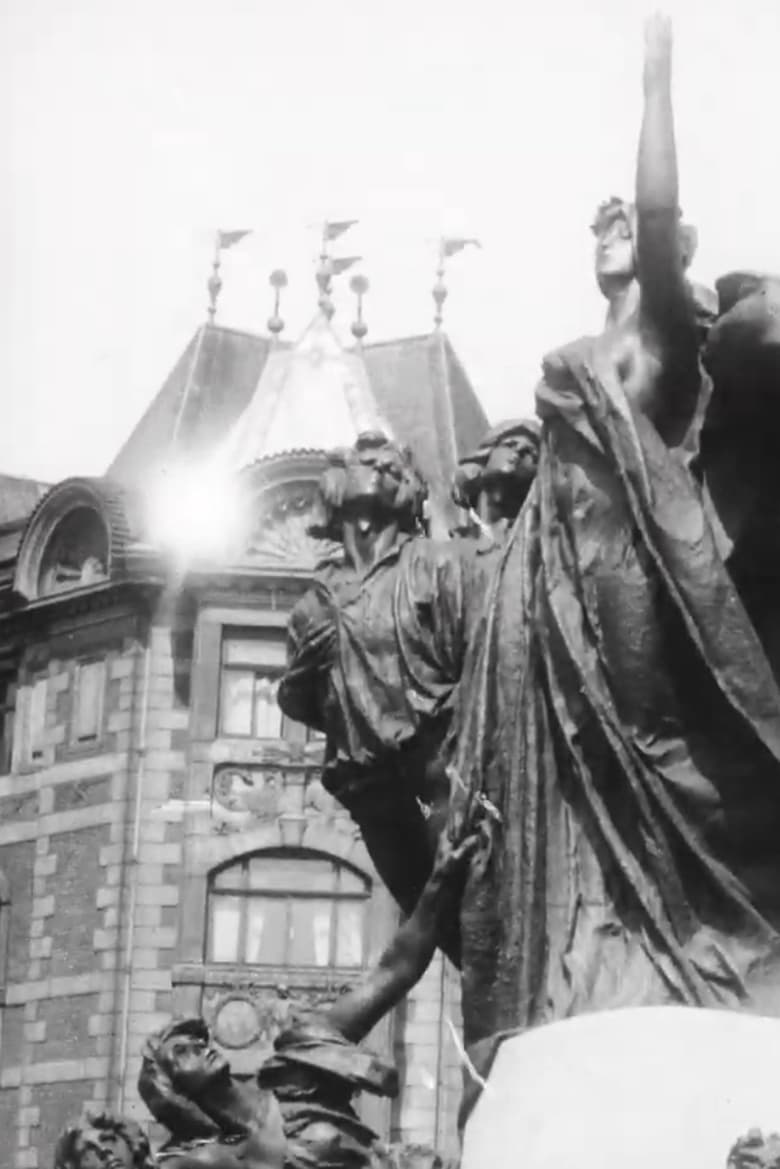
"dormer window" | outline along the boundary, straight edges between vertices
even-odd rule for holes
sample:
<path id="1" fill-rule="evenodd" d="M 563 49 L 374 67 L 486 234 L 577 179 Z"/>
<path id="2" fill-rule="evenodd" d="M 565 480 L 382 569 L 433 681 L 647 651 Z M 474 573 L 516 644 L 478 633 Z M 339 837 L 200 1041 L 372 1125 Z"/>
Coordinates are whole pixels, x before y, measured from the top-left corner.
<path id="1" fill-rule="evenodd" d="M 38 586 L 38 595 L 43 596 L 91 585 L 107 578 L 108 552 L 108 535 L 102 518 L 96 510 L 87 506 L 80 506 L 73 509 L 58 523 L 45 547 L 41 559 Z"/>
<path id="2" fill-rule="evenodd" d="M 53 487 L 33 512 L 21 540 L 14 576 L 14 590 L 18 597 L 30 602 L 79 590 L 115 579 L 117 569 L 122 570 L 124 549 L 130 528 L 124 493 L 117 487 L 101 479 L 69 479 Z"/>

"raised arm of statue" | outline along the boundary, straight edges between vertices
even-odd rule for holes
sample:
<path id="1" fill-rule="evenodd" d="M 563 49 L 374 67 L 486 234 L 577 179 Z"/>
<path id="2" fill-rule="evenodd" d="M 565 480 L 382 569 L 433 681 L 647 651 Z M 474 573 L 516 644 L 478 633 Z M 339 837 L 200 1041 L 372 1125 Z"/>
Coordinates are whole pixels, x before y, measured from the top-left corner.
<path id="1" fill-rule="evenodd" d="M 431 961 L 437 946 L 440 918 L 451 906 L 459 885 L 458 879 L 468 858 L 474 853 L 482 838 L 472 819 L 455 840 L 446 828 L 441 834 L 433 870 L 412 914 L 400 927 L 375 966 L 359 984 L 341 996 L 328 1012 L 328 1023 L 347 1039 L 355 1043 L 360 1042 L 384 1015 L 395 1006 L 421 978 Z"/>
<path id="2" fill-rule="evenodd" d="M 679 233 L 679 186 L 671 90 L 672 32 L 668 17 L 656 15 L 648 20 L 645 30 L 644 71 L 643 77 L 644 101 L 636 174 L 637 243 L 638 276 L 641 290 L 641 311 L 648 324 L 663 336 L 669 312 L 681 312 L 687 300 Z"/>
<path id="3" fill-rule="evenodd" d="M 637 276 L 640 287 L 640 327 L 645 344 L 660 359 L 661 369 L 654 393 L 647 403 L 652 417 L 669 441 L 679 440 L 694 411 L 699 392 L 698 339 L 694 302 L 684 272 L 695 248 L 695 232 L 680 224 L 678 172 L 671 90 L 672 40 L 671 22 L 667 16 L 656 14 L 647 21 L 645 32 L 644 75 L 644 105 L 636 175 L 636 215 Z"/>

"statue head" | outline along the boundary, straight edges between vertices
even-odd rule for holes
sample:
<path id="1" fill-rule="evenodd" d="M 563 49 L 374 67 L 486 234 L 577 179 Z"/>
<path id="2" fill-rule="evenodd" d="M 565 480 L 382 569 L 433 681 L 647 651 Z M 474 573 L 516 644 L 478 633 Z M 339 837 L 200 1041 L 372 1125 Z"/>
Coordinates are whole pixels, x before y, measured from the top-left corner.
<path id="1" fill-rule="evenodd" d="M 495 426 L 486 434 L 477 450 L 460 461 L 453 489 L 453 499 L 460 506 L 477 512 L 484 523 L 491 526 L 514 520 L 523 504 L 535 476 L 538 462 L 540 430 L 538 422 L 532 419 L 507 421 Z"/>
<path id="2" fill-rule="evenodd" d="M 139 1125 L 132 1121 L 116 1118 L 106 1113 L 87 1113 L 78 1122 L 68 1126 L 58 1139 L 54 1152 L 54 1169 L 154 1169 L 148 1139 Z"/>
<path id="3" fill-rule="evenodd" d="M 716 281 L 718 300 L 718 317 L 709 330 L 703 352 L 703 361 L 714 382 L 713 395 L 707 418 L 708 429 L 720 428 L 730 446 L 736 432 L 758 438 L 775 450 L 780 429 L 780 407 L 777 390 L 780 373 L 780 277 L 751 271 L 737 271 L 726 274 Z"/>
<path id="4" fill-rule="evenodd" d="M 139 1093 L 153 1116 L 168 1129 L 176 1140 L 187 1140 L 218 1135 L 221 1130 L 200 1105 L 214 1087 L 230 1077 L 230 1068 L 225 1058 L 212 1047 L 208 1028 L 202 1019 L 195 1017 L 174 1022 L 149 1038 L 144 1048 L 142 1065 L 138 1083 Z"/>
<path id="5" fill-rule="evenodd" d="M 360 434 L 353 447 L 332 452 L 319 486 L 317 513 L 308 531 L 314 536 L 342 542 L 349 558 L 357 565 L 367 566 L 390 547 L 399 533 L 414 533 L 423 531 L 427 487 L 415 465 L 410 449 L 393 442 L 381 430 Z"/>
<path id="6" fill-rule="evenodd" d="M 637 211 L 634 205 L 613 195 L 598 207 L 591 229 L 596 237 L 595 268 L 597 281 L 603 294 L 608 297 L 615 288 L 624 286 L 632 281 L 636 274 Z M 690 225 L 679 222 L 679 233 L 682 267 L 687 270 L 696 252 L 698 240 L 696 229 Z"/>
<path id="7" fill-rule="evenodd" d="M 725 1169 L 780 1169 L 780 1136 L 776 1134 L 771 1134 L 766 1138 L 759 1129 L 753 1129 L 736 1141 L 729 1153 Z"/>

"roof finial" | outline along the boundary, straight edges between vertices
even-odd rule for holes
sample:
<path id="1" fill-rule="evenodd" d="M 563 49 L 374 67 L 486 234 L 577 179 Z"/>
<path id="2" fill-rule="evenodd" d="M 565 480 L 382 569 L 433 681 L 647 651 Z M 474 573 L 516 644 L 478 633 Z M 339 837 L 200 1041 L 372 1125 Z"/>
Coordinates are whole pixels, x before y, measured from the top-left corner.
<path id="1" fill-rule="evenodd" d="M 233 246 L 246 236 L 251 233 L 251 229 L 240 230 L 228 231 L 219 230 L 216 234 L 215 249 L 212 264 L 212 272 L 207 284 L 209 299 L 208 313 L 209 323 L 214 324 L 218 300 L 223 284 L 220 273 L 222 251 Z"/>
<path id="2" fill-rule="evenodd" d="M 350 288 L 356 296 L 357 303 L 356 310 L 356 317 L 351 326 L 351 331 L 358 345 L 362 345 L 364 339 L 368 331 L 368 327 L 363 318 L 363 298 L 369 287 L 369 280 L 363 275 L 357 274 L 350 280 Z"/>
<path id="3" fill-rule="evenodd" d="M 435 307 L 434 323 L 436 328 L 439 329 L 443 322 L 443 307 L 448 295 L 448 291 L 444 282 L 445 268 L 443 248 L 440 251 L 439 263 L 436 272 L 437 279 L 432 291 Z"/>
<path id="4" fill-rule="evenodd" d="M 287 286 L 288 280 L 286 273 L 280 269 L 276 269 L 270 274 L 269 282 L 274 291 L 274 305 L 273 312 L 267 323 L 267 327 L 277 341 L 284 327 L 284 321 L 280 315 L 280 302 L 281 290 Z"/>
<path id="5" fill-rule="evenodd" d="M 331 297 L 332 271 L 332 262 L 324 250 L 320 257 L 320 263 L 316 275 L 316 280 L 319 292 L 318 303 L 320 310 L 328 320 L 332 319 L 335 311 Z"/>
<path id="6" fill-rule="evenodd" d="M 444 281 L 446 260 L 468 246 L 482 247 L 480 243 L 476 238 L 452 237 L 442 237 L 440 241 L 438 265 L 436 272 L 437 278 L 432 293 L 436 309 L 434 319 L 436 329 L 440 329 L 443 322 L 443 307 L 448 295 L 448 290 Z"/>
<path id="7" fill-rule="evenodd" d="M 318 303 L 320 310 L 327 320 L 331 320 L 335 311 L 331 296 L 332 278 L 334 274 L 338 274 L 352 263 L 356 262 L 356 258 L 351 258 L 348 262 L 331 259 L 328 245 L 347 231 L 359 221 L 353 219 L 342 221 L 327 221 L 323 224 L 322 243 L 322 248 L 320 256 L 320 264 L 317 270 L 316 279 L 319 292 Z"/>

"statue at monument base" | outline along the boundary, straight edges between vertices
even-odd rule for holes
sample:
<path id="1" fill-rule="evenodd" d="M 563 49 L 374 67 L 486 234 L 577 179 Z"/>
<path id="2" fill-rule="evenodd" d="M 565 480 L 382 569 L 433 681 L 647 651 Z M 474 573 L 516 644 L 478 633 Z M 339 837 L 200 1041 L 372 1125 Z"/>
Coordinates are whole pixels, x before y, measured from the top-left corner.
<path id="1" fill-rule="evenodd" d="M 226 1058 L 213 1046 L 207 1024 L 199 1017 L 175 1020 L 146 1042 L 138 1090 L 152 1116 L 170 1132 L 170 1138 L 151 1159 L 147 1138 L 136 1124 L 103 1116 L 69 1127 L 60 1139 L 58 1169 L 150 1169 L 154 1164 L 170 1169 L 430 1169 L 443 1169 L 436 1152 L 421 1146 L 386 1146 L 360 1119 L 353 1103 L 361 1091 L 392 1097 L 399 1091 L 396 1069 L 357 1045 L 423 976 L 435 953 L 441 917 L 452 915 L 464 866 L 484 842 L 482 806 L 475 800 L 450 831 L 440 832 L 432 870 L 411 916 L 402 923 L 375 965 L 322 1014 L 300 1019 L 274 1040 L 275 1054 L 264 1063 L 252 1083 L 233 1078 Z"/>
<path id="2" fill-rule="evenodd" d="M 67 1127 L 59 1138 L 55 1147 L 53 1169 L 155 1169 L 156 1164 L 151 1153 L 148 1138 L 139 1125 L 132 1121 L 116 1118 L 108 1113 L 87 1111 L 79 1121 Z"/>

